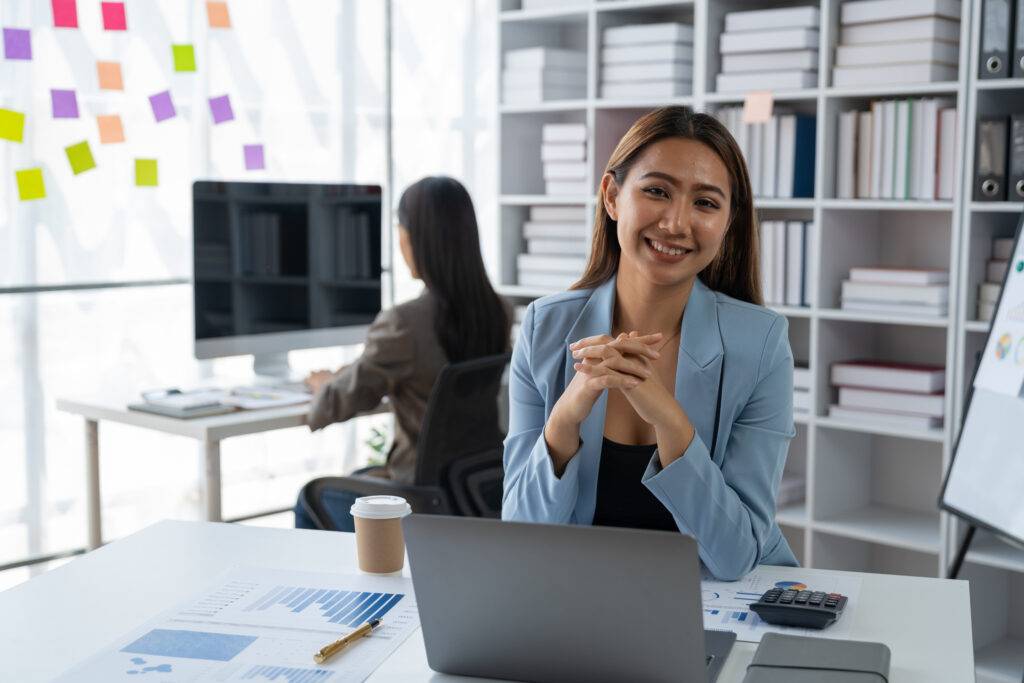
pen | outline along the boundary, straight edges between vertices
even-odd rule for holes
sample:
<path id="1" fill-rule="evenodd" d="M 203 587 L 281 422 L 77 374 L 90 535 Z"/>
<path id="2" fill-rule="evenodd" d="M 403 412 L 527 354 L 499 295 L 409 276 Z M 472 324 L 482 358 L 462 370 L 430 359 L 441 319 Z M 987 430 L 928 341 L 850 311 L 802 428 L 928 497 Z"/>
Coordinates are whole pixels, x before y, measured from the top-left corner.
<path id="1" fill-rule="evenodd" d="M 314 656 L 314 660 L 317 664 L 321 664 L 352 642 L 370 633 L 381 623 L 381 618 L 376 618 L 364 624 L 351 633 L 321 648 Z"/>

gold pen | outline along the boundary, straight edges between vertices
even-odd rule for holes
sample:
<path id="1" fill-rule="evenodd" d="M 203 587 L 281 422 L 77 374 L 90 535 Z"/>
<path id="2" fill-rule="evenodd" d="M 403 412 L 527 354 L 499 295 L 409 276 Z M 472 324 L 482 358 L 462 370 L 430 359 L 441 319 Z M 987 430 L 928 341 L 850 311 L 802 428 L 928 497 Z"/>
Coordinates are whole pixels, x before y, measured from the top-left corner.
<path id="1" fill-rule="evenodd" d="M 381 623 L 381 618 L 376 618 L 364 624 L 351 633 L 321 648 L 314 656 L 314 660 L 317 664 L 321 664 L 352 642 L 369 634 Z"/>

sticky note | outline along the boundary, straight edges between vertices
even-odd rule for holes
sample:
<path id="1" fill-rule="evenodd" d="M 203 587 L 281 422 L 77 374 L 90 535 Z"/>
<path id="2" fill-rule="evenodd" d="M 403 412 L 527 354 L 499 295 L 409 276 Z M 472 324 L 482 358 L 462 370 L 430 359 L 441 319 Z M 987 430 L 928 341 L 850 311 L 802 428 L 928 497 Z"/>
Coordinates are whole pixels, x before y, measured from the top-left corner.
<path id="1" fill-rule="evenodd" d="M 121 66 L 119 62 L 108 62 L 98 61 L 97 66 L 98 79 L 100 89 L 109 90 L 124 90 Z"/>
<path id="2" fill-rule="evenodd" d="M 32 56 L 31 47 L 30 31 L 28 29 L 4 28 L 3 33 L 5 58 L 9 60 L 31 60 Z"/>
<path id="3" fill-rule="evenodd" d="M 110 31 L 122 31 L 127 30 L 125 6 L 125 2 L 102 2 L 101 5 L 104 29 Z"/>
<path id="4" fill-rule="evenodd" d="M 122 121 L 119 115 L 98 115 L 97 120 L 101 144 L 111 144 L 124 142 L 125 140 Z"/>
<path id="5" fill-rule="evenodd" d="M 210 0 L 206 4 L 208 20 L 210 28 L 231 28 L 231 24 L 228 7 L 226 2 Z"/>
<path id="6" fill-rule="evenodd" d="M 25 114 L 11 110 L 0 109 L 0 139 L 3 139 L 15 142 L 22 142 L 24 130 Z"/>
<path id="7" fill-rule="evenodd" d="M 228 121 L 233 120 L 234 116 L 228 95 L 224 95 L 218 97 L 210 98 L 209 103 L 214 124 L 219 124 Z"/>
<path id="8" fill-rule="evenodd" d="M 74 90 L 55 89 L 51 89 L 52 114 L 53 118 L 78 118 L 79 116 L 76 94 Z"/>
<path id="9" fill-rule="evenodd" d="M 95 161 L 87 140 L 67 147 L 66 146 L 65 151 L 72 169 L 73 174 L 77 175 L 96 167 Z"/>
<path id="10" fill-rule="evenodd" d="M 180 45 L 172 45 L 172 50 L 174 66 L 174 70 L 178 72 L 192 72 L 196 71 L 196 67 L 194 49 L 191 44 L 182 44 Z"/>
<path id="11" fill-rule="evenodd" d="M 20 200 L 25 201 L 45 198 L 46 195 L 44 182 L 41 168 L 33 168 L 19 171 L 16 171 L 16 178 Z"/>
<path id="12" fill-rule="evenodd" d="M 264 148 L 262 144 L 254 144 L 250 145 L 244 145 L 244 154 L 245 166 L 247 170 L 260 170 L 265 169 L 264 152 Z"/>
<path id="13" fill-rule="evenodd" d="M 172 100 L 170 91 L 166 91 L 152 95 L 149 98 L 156 122 L 159 122 L 176 116 L 176 111 Z"/>
<path id="14" fill-rule="evenodd" d="M 135 182 L 137 186 L 158 186 L 158 167 L 156 159 L 135 159 Z"/>
<path id="15" fill-rule="evenodd" d="M 754 91 L 747 94 L 745 98 L 742 121 L 747 124 L 770 122 L 773 110 L 773 95 L 771 91 Z"/>
<path id="16" fill-rule="evenodd" d="M 76 0 L 52 0 L 52 4 L 53 21 L 54 27 L 63 28 L 77 28 L 78 24 Z"/>

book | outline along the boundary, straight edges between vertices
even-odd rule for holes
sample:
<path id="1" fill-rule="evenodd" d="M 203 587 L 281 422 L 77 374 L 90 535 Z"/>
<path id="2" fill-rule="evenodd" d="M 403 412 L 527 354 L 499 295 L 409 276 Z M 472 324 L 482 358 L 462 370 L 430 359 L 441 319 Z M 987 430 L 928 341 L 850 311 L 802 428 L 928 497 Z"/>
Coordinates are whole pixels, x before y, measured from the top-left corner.
<path id="1" fill-rule="evenodd" d="M 910 148 L 912 144 L 911 138 L 912 120 L 913 111 L 910 100 L 898 100 L 896 104 L 895 166 L 893 180 L 892 198 L 903 199 L 908 198 Z"/>
<path id="2" fill-rule="evenodd" d="M 778 28 L 807 27 L 818 27 L 820 23 L 820 13 L 818 7 L 812 6 L 779 8 L 726 12 L 725 17 L 724 31 L 728 32 L 753 31 Z"/>
<path id="3" fill-rule="evenodd" d="M 143 393 L 143 400 L 127 405 L 128 409 L 136 411 L 145 412 L 181 419 L 185 419 L 223 414 L 234 411 L 236 407 L 224 402 L 228 395 L 226 391 L 218 389 L 201 389 L 183 392 L 175 389 L 167 392 L 163 392 L 158 396 L 150 396 Z"/>
<path id="4" fill-rule="evenodd" d="M 818 49 L 806 49 L 804 50 L 793 50 L 727 54 L 722 56 L 721 69 L 722 73 L 746 73 L 768 71 L 789 71 L 794 70 L 817 71 L 819 60 Z"/>
<path id="5" fill-rule="evenodd" d="M 547 123 L 542 126 L 542 142 L 551 142 L 556 143 L 571 142 L 585 143 L 587 139 L 587 128 L 585 124 L 579 123 Z"/>
<path id="6" fill-rule="evenodd" d="M 793 375 L 793 384 L 795 389 L 800 389 L 809 391 L 811 387 L 811 375 L 809 367 L 796 365 L 794 368 Z"/>
<path id="7" fill-rule="evenodd" d="M 545 288 L 556 290 L 560 290 L 567 289 L 579 279 L 579 275 L 573 275 L 561 273 L 550 273 L 530 271 L 520 271 L 518 274 L 518 284 L 522 286 Z"/>
<path id="8" fill-rule="evenodd" d="M 689 95 L 692 91 L 692 82 L 683 80 L 661 80 L 657 81 L 644 81 L 628 83 L 601 83 L 601 98 L 616 99 L 676 97 Z"/>
<path id="9" fill-rule="evenodd" d="M 693 67 L 691 63 L 680 61 L 646 64 L 630 64 L 608 65 L 603 66 L 601 73 L 602 82 L 608 83 L 612 82 L 659 81 L 665 80 L 676 81 L 692 81 Z"/>
<path id="10" fill-rule="evenodd" d="M 937 40 L 951 42 L 958 42 L 960 37 L 960 22 L 940 17 L 923 17 L 919 18 L 840 26 L 838 43 L 842 45 L 850 45 L 876 43 L 888 43 L 915 40 Z"/>
<path id="11" fill-rule="evenodd" d="M 847 0 L 840 5 L 840 23 L 844 25 L 895 20 L 922 17 L 939 16 L 959 21 L 961 14 L 961 4 L 959 0 Z"/>
<path id="12" fill-rule="evenodd" d="M 986 265 L 986 281 L 993 282 L 998 282 L 1002 283 L 1004 279 L 1009 266 L 1009 261 L 1000 259 L 990 259 Z"/>
<path id="13" fill-rule="evenodd" d="M 527 254 L 549 255 L 586 256 L 588 251 L 588 241 L 580 239 L 531 238 L 527 240 Z"/>
<path id="14" fill-rule="evenodd" d="M 786 300 L 787 282 L 786 271 L 788 244 L 788 232 L 786 222 L 778 221 L 773 232 L 772 255 L 774 272 L 773 285 L 773 296 L 772 300 L 778 304 L 784 304 Z"/>
<path id="15" fill-rule="evenodd" d="M 576 70 L 536 68 L 517 68 L 513 69 L 505 68 L 503 72 L 503 88 L 511 90 L 536 90 L 566 88 L 585 88 L 586 82 L 586 71 L 582 69 Z"/>
<path id="16" fill-rule="evenodd" d="M 788 221 L 786 225 L 787 234 L 786 241 L 786 257 L 785 266 L 786 272 L 785 295 L 785 304 L 789 306 L 800 306 L 808 304 L 802 297 L 805 289 L 804 280 L 806 276 L 806 240 L 807 228 L 806 224 L 800 221 Z"/>
<path id="17" fill-rule="evenodd" d="M 590 194 L 590 185 L 586 181 L 564 180 L 548 180 L 545 182 L 546 194 L 551 195 L 564 195 L 568 196 L 579 195 L 586 195 Z"/>
<path id="18" fill-rule="evenodd" d="M 944 318 L 948 312 L 946 304 L 937 305 L 902 303 L 891 303 L 873 300 L 869 301 L 855 300 L 842 300 L 841 305 L 842 310 L 861 312 L 884 313 L 896 315 L 933 318 Z"/>
<path id="19" fill-rule="evenodd" d="M 1012 258 L 1014 243 L 1014 238 L 994 238 L 992 241 L 992 248 L 991 255 L 993 259 L 1008 260 Z"/>
<path id="20" fill-rule="evenodd" d="M 792 114 L 783 114 L 779 116 L 776 182 L 776 196 L 785 199 L 793 198 L 795 165 L 797 152 L 796 147 L 796 116 Z"/>
<path id="21" fill-rule="evenodd" d="M 936 417 L 942 417 L 945 409 L 945 397 L 943 393 L 929 394 L 890 391 L 850 387 L 840 387 L 838 393 L 840 406 L 888 412 L 906 413 Z"/>
<path id="22" fill-rule="evenodd" d="M 841 283 L 841 296 L 843 301 L 875 301 L 893 304 L 900 304 L 905 303 L 923 305 L 936 305 L 948 303 L 949 293 L 949 285 L 899 285 L 888 283 L 854 282 L 848 280 Z"/>
<path id="23" fill-rule="evenodd" d="M 543 165 L 543 177 L 547 180 L 551 179 L 558 180 L 562 179 L 573 180 L 582 180 L 586 179 L 588 171 L 588 163 L 575 161 L 573 162 L 545 162 Z"/>
<path id="24" fill-rule="evenodd" d="M 769 245 L 773 242 L 771 237 L 774 221 L 761 221 L 759 235 L 759 249 L 758 247 L 762 297 L 767 305 L 774 303 L 771 299 L 772 293 L 772 266 L 771 257 L 772 251 Z"/>
<path id="25" fill-rule="evenodd" d="M 856 191 L 856 176 L 857 164 L 856 151 L 858 147 L 857 132 L 858 111 L 846 111 L 839 114 L 839 119 L 837 147 L 836 197 L 842 199 L 850 199 L 855 197 Z"/>
<path id="26" fill-rule="evenodd" d="M 675 61 L 693 63 L 693 49 L 690 43 L 667 42 L 638 45 L 630 45 L 603 47 L 601 54 L 601 62 L 605 65 L 671 62 Z"/>
<path id="27" fill-rule="evenodd" d="M 929 62 L 916 62 L 885 65 L 853 66 L 837 66 L 833 68 L 833 86 L 838 87 L 891 84 L 941 82 L 958 80 L 958 67 Z"/>
<path id="28" fill-rule="evenodd" d="M 881 199 L 894 199 L 896 153 L 897 105 L 896 101 L 890 100 L 882 102 L 883 126 L 881 177 Z"/>
<path id="29" fill-rule="evenodd" d="M 565 273 L 577 276 L 582 273 L 586 265 L 586 259 L 581 257 L 525 254 L 518 254 L 517 263 L 520 272 L 528 271 L 550 273 Z"/>
<path id="30" fill-rule="evenodd" d="M 815 115 L 795 114 L 794 165 L 792 191 L 787 195 L 796 198 L 809 198 L 814 197 L 814 171 L 816 140 L 816 120 Z"/>
<path id="31" fill-rule="evenodd" d="M 817 72 L 799 70 L 759 73 L 752 73 L 732 74 L 720 73 L 716 78 L 716 87 L 718 92 L 735 92 L 751 90 L 776 90 L 810 88 L 816 86 L 818 79 Z"/>
<path id="32" fill-rule="evenodd" d="M 984 303 L 995 304 L 998 302 L 1002 287 L 1001 283 L 987 282 L 979 283 L 978 301 Z"/>
<path id="33" fill-rule="evenodd" d="M 924 431 L 942 427 L 942 418 L 918 415 L 913 415 L 890 412 L 884 412 L 833 405 L 829 409 L 829 417 L 835 419 L 856 422 L 865 422 L 882 426 L 920 431 Z"/>
<path id="34" fill-rule="evenodd" d="M 605 28 L 603 34 L 603 44 L 608 46 L 659 43 L 693 43 L 694 30 L 692 25 L 675 22 L 666 22 L 663 23 L 638 24 Z"/>
<path id="35" fill-rule="evenodd" d="M 529 217 L 530 221 L 539 222 L 551 221 L 552 222 L 563 222 L 584 224 L 584 219 L 587 218 L 584 205 L 569 205 L 565 206 L 549 205 L 531 206 L 529 210 Z"/>
<path id="36" fill-rule="evenodd" d="M 850 269 L 849 280 L 855 282 L 879 283 L 913 285 L 924 285 L 945 284 L 949 282 L 949 271 L 936 269 L 897 268 L 877 266 L 879 267 L 854 267 Z"/>
<path id="37" fill-rule="evenodd" d="M 870 197 L 875 199 L 882 198 L 882 168 L 884 161 L 885 117 L 885 103 L 878 100 L 871 102 L 872 131 L 870 170 L 871 177 L 870 186 Z"/>
<path id="38" fill-rule="evenodd" d="M 793 410 L 799 412 L 810 412 L 811 406 L 810 391 L 802 390 L 794 390 L 793 397 Z"/>
<path id="39" fill-rule="evenodd" d="M 995 304 L 984 302 L 979 302 L 978 307 L 978 319 L 984 321 L 990 321 L 994 318 L 995 308 Z"/>
<path id="40" fill-rule="evenodd" d="M 870 198 L 871 190 L 873 158 L 872 159 L 874 134 L 873 127 L 873 113 L 869 111 L 858 112 L 857 119 L 856 142 L 856 162 L 855 167 L 856 175 L 854 195 L 858 198 Z"/>
<path id="41" fill-rule="evenodd" d="M 762 124 L 761 154 L 760 158 L 761 196 L 772 198 L 777 196 L 778 141 L 778 132 L 779 116 L 773 115 L 768 121 Z"/>
<path id="42" fill-rule="evenodd" d="M 547 142 L 541 144 L 541 159 L 543 162 L 556 161 L 565 161 L 569 162 L 586 160 L 586 147 L 585 143 L 561 143 Z"/>
<path id="43" fill-rule="evenodd" d="M 562 9 L 568 6 L 579 6 L 586 5 L 589 0 L 522 0 L 522 10 Z"/>
<path id="44" fill-rule="evenodd" d="M 887 43 L 875 43 L 867 45 L 840 45 L 836 47 L 835 66 L 854 66 L 881 65 L 914 62 L 930 62 L 955 66 L 959 63 L 959 43 L 954 43 L 931 40 L 910 40 Z"/>
<path id="45" fill-rule="evenodd" d="M 554 100 L 579 99 L 586 96 L 586 89 L 585 82 L 574 86 L 541 84 L 536 86 L 513 87 L 503 83 L 502 92 L 502 101 L 507 104 L 526 104 Z"/>
<path id="46" fill-rule="evenodd" d="M 748 130 L 749 140 L 747 162 L 752 193 L 756 197 L 763 196 L 762 181 L 763 181 L 762 166 L 762 157 L 764 152 L 763 141 L 764 130 L 762 124 L 749 124 Z"/>
<path id="47" fill-rule="evenodd" d="M 938 199 L 953 199 L 955 179 L 957 112 L 955 108 L 944 108 L 939 111 L 938 138 L 938 165 L 936 194 Z"/>
<path id="48" fill-rule="evenodd" d="M 946 372 L 944 367 L 935 365 L 891 362 L 865 359 L 839 362 L 833 364 L 831 368 L 831 382 L 833 386 L 845 386 L 930 394 L 943 391 L 946 380 Z"/>
<path id="49" fill-rule="evenodd" d="M 587 240 L 588 236 L 588 225 L 582 222 L 542 222 L 528 221 L 523 224 L 523 238 L 528 239 L 540 238 L 545 239 L 564 239 Z"/>
<path id="50" fill-rule="evenodd" d="M 743 53 L 769 51 L 817 49 L 819 42 L 819 31 L 815 28 L 780 28 L 774 29 L 721 34 L 719 48 L 722 55 L 734 53 Z"/>
<path id="51" fill-rule="evenodd" d="M 506 67 L 546 67 L 568 69 L 585 69 L 587 65 L 586 51 L 544 47 L 531 47 L 512 50 L 507 50 L 504 54 L 504 63 Z"/>

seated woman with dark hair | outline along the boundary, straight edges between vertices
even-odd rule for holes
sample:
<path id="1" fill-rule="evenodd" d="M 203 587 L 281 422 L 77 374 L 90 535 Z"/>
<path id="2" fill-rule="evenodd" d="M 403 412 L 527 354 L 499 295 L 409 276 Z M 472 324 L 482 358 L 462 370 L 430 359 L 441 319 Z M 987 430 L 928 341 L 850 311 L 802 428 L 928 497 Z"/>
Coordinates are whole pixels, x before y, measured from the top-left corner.
<path id="1" fill-rule="evenodd" d="M 420 297 L 381 312 L 369 329 L 363 353 L 357 360 L 335 372 L 323 370 L 312 373 L 305 381 L 314 395 L 309 414 L 309 426 L 314 431 L 374 408 L 387 396 L 395 416 L 395 439 L 384 467 L 359 471 L 411 484 L 415 473 L 416 445 L 431 390 L 443 365 L 508 351 L 511 314 L 488 280 L 480 251 L 477 221 L 470 195 L 458 181 L 447 177 L 427 177 L 410 186 L 401 197 L 398 208 L 400 250 L 414 278 L 424 281 L 425 290 Z M 334 492 L 323 501 L 339 530 L 353 530 L 349 509 L 356 496 L 347 492 Z M 295 509 L 297 528 L 316 528 L 300 502 Z"/>

